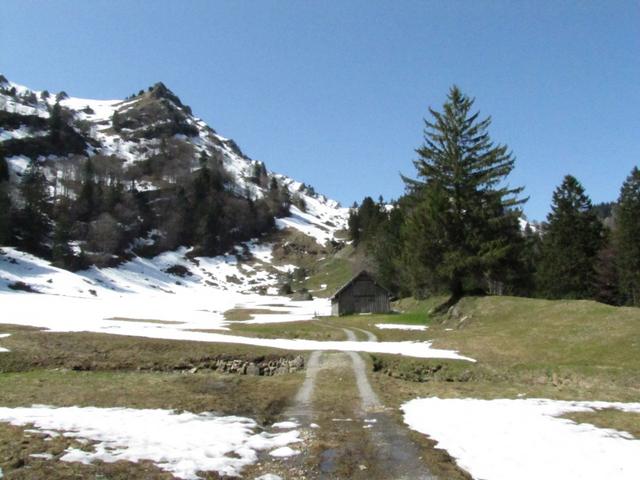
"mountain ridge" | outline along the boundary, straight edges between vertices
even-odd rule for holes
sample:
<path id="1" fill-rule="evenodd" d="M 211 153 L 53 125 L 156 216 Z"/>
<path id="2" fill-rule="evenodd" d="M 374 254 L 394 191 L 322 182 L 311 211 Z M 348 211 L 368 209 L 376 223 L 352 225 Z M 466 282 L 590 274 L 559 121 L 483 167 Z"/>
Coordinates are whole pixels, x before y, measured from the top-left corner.
<path id="1" fill-rule="evenodd" d="M 32 245 L 31 253 L 55 255 L 55 240 L 62 216 L 70 215 L 72 225 L 65 241 L 73 255 L 90 253 L 90 264 L 104 264 L 105 255 L 94 255 L 100 242 L 92 241 L 92 232 L 107 215 L 113 218 L 107 226 L 124 230 L 114 253 L 107 251 L 106 265 L 126 259 L 128 253 L 154 255 L 183 246 L 195 248 L 198 255 L 215 255 L 234 250 L 234 246 L 277 230 L 292 229 L 311 237 L 319 244 L 339 243 L 337 233 L 346 227 L 347 210 L 337 202 L 315 192 L 313 188 L 284 175 L 267 170 L 264 164 L 245 155 L 235 141 L 219 134 L 198 116 L 161 82 L 123 100 L 96 100 L 71 97 L 62 91 L 54 95 L 45 90 L 37 91 L 9 81 L 0 74 L 0 163 L 6 163 L 6 192 L 12 206 L 14 230 L 8 243 L 20 247 L 28 220 L 19 215 L 26 202 L 23 189 L 25 180 L 37 167 L 45 178 L 48 199 L 47 220 L 51 229 L 42 239 L 42 252 Z M 127 208 L 130 216 L 142 217 L 144 208 L 152 212 L 145 221 L 127 219 Z M 78 205 L 86 197 L 93 202 L 87 213 Z M 160 237 L 157 248 L 150 248 L 154 237 Z M 184 217 L 191 217 L 189 226 L 183 225 Z M 135 247 L 142 243 L 145 247 L 143 251 Z M 68 209 L 60 214 L 61 205 Z"/>

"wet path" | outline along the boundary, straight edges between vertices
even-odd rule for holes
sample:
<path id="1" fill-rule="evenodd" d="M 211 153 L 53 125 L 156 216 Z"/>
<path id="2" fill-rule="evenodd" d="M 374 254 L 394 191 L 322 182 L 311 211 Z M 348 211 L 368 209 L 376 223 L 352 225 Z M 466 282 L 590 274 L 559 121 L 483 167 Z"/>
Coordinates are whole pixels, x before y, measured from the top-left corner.
<path id="1" fill-rule="evenodd" d="M 304 475 L 290 475 L 282 478 L 354 479 L 427 480 L 435 478 L 421 459 L 420 449 L 411 439 L 406 428 L 386 410 L 371 386 L 367 376 L 367 365 L 362 356 L 355 352 L 336 353 L 330 352 L 313 352 L 309 358 L 305 380 L 295 398 L 294 403 L 284 414 L 287 418 L 296 420 L 304 431 L 311 432 L 315 421 L 321 426 L 310 434 L 309 441 L 316 444 L 307 454 L 306 458 L 299 457 L 290 460 L 291 473 L 304 471 Z M 358 340 L 354 329 L 342 328 L 348 340 Z M 370 341 L 378 341 L 373 333 L 356 328 Z"/>

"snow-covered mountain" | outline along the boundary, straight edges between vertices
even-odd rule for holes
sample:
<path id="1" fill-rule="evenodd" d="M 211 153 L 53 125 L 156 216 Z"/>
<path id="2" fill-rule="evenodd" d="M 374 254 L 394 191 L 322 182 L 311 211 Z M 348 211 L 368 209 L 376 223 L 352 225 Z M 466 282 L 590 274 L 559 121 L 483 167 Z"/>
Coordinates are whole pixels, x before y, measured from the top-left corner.
<path id="1" fill-rule="evenodd" d="M 75 131 L 86 139 L 86 147 L 83 153 L 90 157 L 99 154 L 123 160 L 125 169 L 150 158 L 159 152 L 163 139 L 171 138 L 192 147 L 190 169 L 197 169 L 199 155 L 203 153 L 211 157 L 221 159 L 225 169 L 232 177 L 237 193 L 257 198 L 264 196 L 266 188 L 251 180 L 261 163 L 247 157 L 233 140 L 223 137 L 202 120 L 192 114 L 190 107 L 183 105 L 177 96 L 160 83 L 127 100 L 98 100 L 69 97 L 64 91 L 54 95 L 44 91 L 31 90 L 24 86 L 9 81 L 0 75 L 0 110 L 16 116 L 12 122 L 0 122 L 0 142 L 38 137 L 45 137 L 48 133 L 45 123 L 34 119 L 49 120 L 53 106 L 58 103 L 72 115 L 71 123 Z M 309 186 L 283 175 L 267 171 L 268 178 L 275 178 L 293 194 L 300 196 L 306 205 L 307 216 L 294 206 L 292 219 L 281 224 L 317 235 L 320 240 L 332 239 L 335 231 L 345 226 L 345 210 L 335 201 L 317 194 Z M 25 154 L 6 157 L 12 173 L 18 176 L 24 172 L 29 160 Z M 53 160 L 68 157 L 64 155 L 48 154 L 37 157 Z M 159 188 L 151 182 L 137 185 L 141 190 Z M 308 225 L 315 225 L 315 230 Z"/>
<path id="2" fill-rule="evenodd" d="M 231 236 L 233 243 L 217 253 L 233 253 L 234 248 L 272 229 L 297 232 L 312 239 L 320 245 L 339 245 L 336 235 L 346 227 L 348 210 L 334 201 L 316 193 L 313 188 L 283 175 L 268 171 L 263 163 L 246 157 L 233 140 L 223 137 L 193 113 L 177 96 L 161 82 L 124 100 L 96 100 L 71 97 L 64 92 L 53 94 L 46 91 L 37 91 L 9 81 L 0 74 L 0 162 L 5 162 L 12 208 L 17 211 L 22 205 L 20 185 L 30 165 L 36 163 L 46 177 L 53 212 L 62 195 L 72 203 L 82 198 L 88 158 L 92 160 L 96 187 L 105 190 L 117 181 L 118 195 L 135 194 L 137 199 L 143 198 L 154 215 L 152 221 L 142 222 L 140 211 L 134 210 L 132 225 L 126 224 L 126 215 L 113 213 L 115 220 L 100 229 L 98 222 L 105 223 L 103 217 L 78 214 L 79 208 L 69 210 L 82 224 L 71 231 L 89 232 L 69 242 L 73 250 L 96 250 L 102 232 L 119 227 L 127 242 L 126 251 L 137 255 L 143 247 L 149 255 L 155 256 L 166 250 L 188 252 L 199 243 L 194 237 L 211 228 L 202 218 L 191 219 L 191 246 L 172 239 L 175 233 L 170 230 L 182 219 L 166 221 L 164 217 L 181 216 L 176 211 L 177 195 L 190 196 L 187 210 L 203 217 L 206 210 L 197 205 L 196 177 L 204 166 L 221 178 L 215 213 L 211 213 L 215 228 L 227 230 L 221 234 Z M 254 228 L 247 228 L 249 214 L 263 222 Z M 52 229 L 47 236 L 50 248 L 55 234 Z M 225 223 L 216 222 L 218 218 L 225 218 Z M 20 231 L 13 236 L 20 239 Z"/>

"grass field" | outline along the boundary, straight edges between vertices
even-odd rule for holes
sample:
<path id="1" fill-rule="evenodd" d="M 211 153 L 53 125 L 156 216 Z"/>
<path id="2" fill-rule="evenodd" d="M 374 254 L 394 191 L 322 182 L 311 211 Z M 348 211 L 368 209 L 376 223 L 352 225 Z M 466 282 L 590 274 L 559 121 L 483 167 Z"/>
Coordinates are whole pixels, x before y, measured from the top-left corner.
<path id="1" fill-rule="evenodd" d="M 454 349 L 477 360 L 476 364 L 449 361 L 415 360 L 385 355 L 374 356 L 377 374 L 373 377 L 378 389 L 389 404 L 397 405 L 416 396 L 495 398 L 538 397 L 569 400 L 599 400 L 632 402 L 640 399 L 640 309 L 613 307 L 590 301 L 553 301 L 508 297 L 478 297 L 462 299 L 454 315 L 426 319 L 429 328 L 424 336 L 431 338 L 435 347 Z M 638 433 L 638 416 L 630 413 L 602 411 L 575 417 L 599 425 Z M 366 323 L 376 323 L 389 317 L 367 318 Z M 414 332 L 393 332 L 394 339 Z M 413 307 L 417 310 L 424 307 L 415 302 Z"/>
<path id="2" fill-rule="evenodd" d="M 552 301 L 511 297 L 471 297 L 461 300 L 452 315 L 432 316 L 427 312 L 444 299 L 436 298 L 425 301 L 406 299 L 395 304 L 396 313 L 387 315 L 361 315 L 324 318 L 316 322 L 298 322 L 289 324 L 245 325 L 233 328 L 242 334 L 277 337 L 345 340 L 341 327 L 353 329 L 361 340 L 367 339 L 357 328 L 374 332 L 380 341 L 429 340 L 437 348 L 456 350 L 477 360 L 475 364 L 458 361 L 413 359 L 400 356 L 373 354 L 374 383 L 387 404 L 397 407 L 405 401 L 420 396 L 495 398 L 539 397 L 568 400 L 638 401 L 640 397 L 640 309 L 613 307 L 590 301 Z M 592 423 L 637 433 L 638 416 L 630 413 L 603 411 L 576 416 Z M 375 325 L 380 323 L 393 323 L 427 325 L 427 331 L 379 330 Z"/>
<path id="3" fill-rule="evenodd" d="M 367 359 L 372 384 L 385 405 L 396 409 L 404 402 L 417 397 L 542 398 L 573 400 L 637 401 L 640 397 L 640 309 L 612 307 L 589 301 L 550 301 L 509 297 L 472 297 L 463 299 L 450 315 L 432 316 L 427 312 L 443 299 L 435 298 L 427 301 L 403 300 L 394 304 L 398 313 L 324 318 L 319 320 L 273 324 L 233 323 L 232 333 L 270 338 L 301 338 L 319 340 L 346 340 L 345 327 L 355 332 L 360 340 L 366 340 L 365 330 L 374 333 L 380 341 L 420 340 L 433 342 L 435 348 L 454 349 L 478 362 L 414 359 L 400 356 L 376 354 Z M 207 362 L 219 357 L 249 360 L 286 357 L 288 352 L 251 346 L 172 341 L 88 333 L 50 333 L 31 328 L 0 324 L 0 333 L 12 334 L 0 340 L 0 345 L 11 352 L 0 354 L 0 402 L 4 407 L 37 404 L 178 409 L 196 412 L 204 411 L 249 416 L 266 425 L 280 418 L 304 379 L 303 372 L 269 377 L 218 374 L 206 368 Z M 7 478 L 169 478 L 166 474 L 147 462 L 85 465 L 50 462 L 28 456 L 32 453 L 49 453 L 56 457 L 76 440 L 61 438 L 45 443 L 39 435 L 24 436 L 22 429 L 0 424 L 0 464 Z M 318 411 L 324 421 L 352 409 L 353 386 L 347 371 L 341 378 L 318 377 L 322 393 L 319 403 L 343 405 L 346 411 Z M 640 415 L 610 410 L 567 415 L 574 421 L 623 430 L 640 438 Z M 427 325 L 427 331 L 379 330 L 375 325 L 381 323 Z M 312 453 L 331 449 L 334 441 L 321 432 L 316 443 L 309 444 Z M 370 455 L 369 446 L 352 444 L 354 454 Z M 236 318 L 245 318 L 247 312 L 237 311 Z M 446 466 L 447 458 L 435 461 Z M 438 451 L 424 447 L 436 457 Z"/>

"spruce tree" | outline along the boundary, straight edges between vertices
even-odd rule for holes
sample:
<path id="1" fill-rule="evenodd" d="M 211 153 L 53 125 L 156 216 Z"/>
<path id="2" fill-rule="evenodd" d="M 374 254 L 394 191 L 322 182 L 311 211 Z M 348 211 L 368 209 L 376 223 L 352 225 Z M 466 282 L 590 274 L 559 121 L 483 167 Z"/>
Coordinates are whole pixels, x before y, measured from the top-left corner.
<path id="1" fill-rule="evenodd" d="M 3 153 L 0 149 L 0 182 L 8 181 L 9 179 L 9 169 Z"/>
<path id="2" fill-rule="evenodd" d="M 20 226 L 22 241 L 22 247 L 28 251 L 33 253 L 40 254 L 46 250 L 45 243 L 50 231 L 50 223 L 48 215 L 49 206 L 48 201 L 47 182 L 45 177 L 36 161 L 32 160 L 24 174 L 20 186 L 20 190 L 24 202 L 24 206 L 20 212 Z"/>
<path id="3" fill-rule="evenodd" d="M 516 197 L 523 189 L 504 186 L 504 180 L 513 169 L 515 159 L 505 145 L 496 145 L 491 141 L 488 131 L 492 118 L 479 119 L 479 112 L 471 113 L 474 101 L 454 86 L 450 91 L 441 113 L 429 108 L 432 119 L 425 120 L 424 145 L 416 151 L 419 157 L 414 163 L 417 170 L 418 181 L 403 177 L 415 202 L 414 206 L 408 214 L 403 230 L 405 245 L 405 262 L 410 270 L 415 293 L 444 288 L 452 294 L 452 302 L 467 289 L 483 286 L 487 278 L 503 275 L 508 263 L 518 258 L 511 240 L 519 235 L 518 217 L 521 213 L 517 207 L 525 201 Z"/>
<path id="4" fill-rule="evenodd" d="M 62 133 L 64 124 L 62 117 L 62 109 L 59 103 L 60 102 L 56 102 L 51 109 L 49 118 L 48 123 L 50 139 L 54 145 L 59 145 L 62 137 Z"/>
<path id="5" fill-rule="evenodd" d="M 360 219 L 358 206 L 355 201 L 349 211 L 348 224 L 348 229 L 349 239 L 353 242 L 354 246 L 357 246 L 360 240 Z"/>
<path id="6" fill-rule="evenodd" d="M 79 195 L 76 202 L 77 216 L 80 221 L 89 222 L 98 215 L 99 199 L 98 187 L 95 181 L 95 170 L 91 158 L 88 158 L 84 164 L 83 173 L 83 179 Z"/>
<path id="7" fill-rule="evenodd" d="M 11 227 L 11 200 L 9 194 L 9 170 L 0 146 L 0 244 L 5 244 L 10 242 L 12 236 Z"/>
<path id="8" fill-rule="evenodd" d="M 635 166 L 623 184 L 618 201 L 618 205 L 615 210 L 616 228 L 614 232 L 614 242 L 620 279 L 621 288 L 629 303 L 636 306 L 640 305 L 640 170 Z"/>
<path id="9" fill-rule="evenodd" d="M 567 175 L 560 186 L 553 193 L 551 211 L 548 216 L 543 231 L 540 262 L 537 271 L 537 282 L 540 293 L 549 298 L 589 298 L 593 297 L 596 274 L 596 265 L 599 252 L 604 245 L 603 228 L 582 185 L 574 176 Z"/>
<path id="10" fill-rule="evenodd" d="M 12 235 L 12 228 L 11 215 L 12 211 L 11 202 L 8 190 L 8 182 L 4 182 L 0 181 L 0 244 L 7 244 L 11 241 Z"/>
<path id="11" fill-rule="evenodd" d="M 70 244 L 71 238 L 71 201 L 66 198 L 61 198 L 56 206 L 55 213 L 56 220 L 53 232 L 52 259 L 54 264 L 62 268 L 74 269 L 74 262 L 75 258 Z"/>

